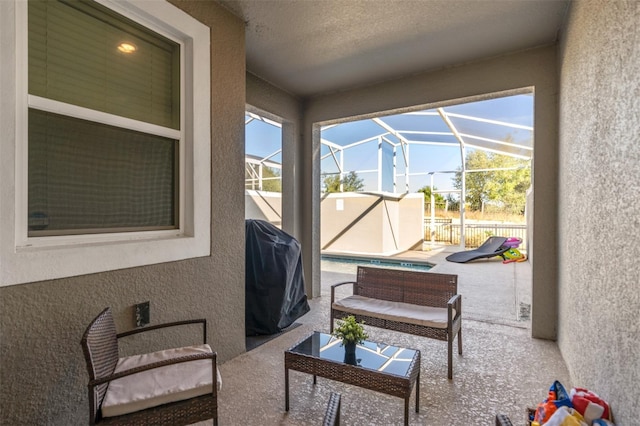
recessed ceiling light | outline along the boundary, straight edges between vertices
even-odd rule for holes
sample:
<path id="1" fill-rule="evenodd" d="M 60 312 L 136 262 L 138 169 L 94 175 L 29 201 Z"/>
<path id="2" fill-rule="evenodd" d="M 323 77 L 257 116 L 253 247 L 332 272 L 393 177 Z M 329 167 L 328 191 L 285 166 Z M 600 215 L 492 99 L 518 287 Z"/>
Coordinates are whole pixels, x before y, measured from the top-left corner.
<path id="1" fill-rule="evenodd" d="M 129 54 L 134 52 L 138 49 L 137 48 L 136 46 L 130 43 L 122 42 L 117 48 L 120 52 Z"/>

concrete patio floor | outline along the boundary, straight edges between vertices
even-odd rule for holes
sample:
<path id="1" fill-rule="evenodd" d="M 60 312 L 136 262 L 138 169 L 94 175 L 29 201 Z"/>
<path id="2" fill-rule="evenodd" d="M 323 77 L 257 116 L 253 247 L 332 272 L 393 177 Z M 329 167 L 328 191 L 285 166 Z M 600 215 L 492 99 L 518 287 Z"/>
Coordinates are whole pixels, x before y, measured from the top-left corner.
<path id="1" fill-rule="evenodd" d="M 527 307 L 531 302 L 531 269 L 528 262 L 504 264 L 497 258 L 464 264 L 448 263 L 444 258 L 458 247 L 437 247 L 430 251 L 403 253 L 402 259 L 427 261 L 437 265 L 431 271 L 459 274 L 459 292 L 463 298 L 463 356 L 454 355 L 454 378 L 447 380 L 447 346 L 445 342 L 370 327 L 366 330 L 372 340 L 421 350 L 420 413 L 410 410 L 409 421 L 412 425 L 452 426 L 457 425 L 491 425 L 497 411 L 509 415 L 515 424 L 525 424 L 525 408 L 534 406 L 545 397 L 550 384 L 557 379 L 570 389 L 569 374 L 555 342 L 531 338 Z M 341 420 L 343 425 L 394 425 L 403 423 L 403 400 L 320 377 L 314 386 L 312 376 L 297 372 L 290 372 L 291 407 L 288 413 L 284 410 L 284 352 L 314 330 L 329 332 L 330 285 L 349 278 L 349 274 L 323 271 L 321 296 L 310 300 L 311 311 L 298 320 L 300 326 L 250 351 L 220 365 L 224 386 L 218 395 L 220 425 L 321 425 L 326 405 L 332 391 L 342 394 Z M 414 407 L 415 392 L 409 406 Z"/>

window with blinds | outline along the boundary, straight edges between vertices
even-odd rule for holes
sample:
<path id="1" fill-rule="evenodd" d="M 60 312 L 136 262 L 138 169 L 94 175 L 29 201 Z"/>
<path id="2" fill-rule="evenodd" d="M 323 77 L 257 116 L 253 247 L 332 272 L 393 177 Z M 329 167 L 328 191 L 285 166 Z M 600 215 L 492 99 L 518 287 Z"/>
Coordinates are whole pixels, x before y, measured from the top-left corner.
<path id="1" fill-rule="evenodd" d="M 28 122 L 28 236 L 82 234 L 167 229 L 177 228 L 179 224 L 179 158 L 181 138 L 180 89 L 180 45 L 94 2 L 86 1 L 29 1 L 28 10 L 29 113 Z"/>

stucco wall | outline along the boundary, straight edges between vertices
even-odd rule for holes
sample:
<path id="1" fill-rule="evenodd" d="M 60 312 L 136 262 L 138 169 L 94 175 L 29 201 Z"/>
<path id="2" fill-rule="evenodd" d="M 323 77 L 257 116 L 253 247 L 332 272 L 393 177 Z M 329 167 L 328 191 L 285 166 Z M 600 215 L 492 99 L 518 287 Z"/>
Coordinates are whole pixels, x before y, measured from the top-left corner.
<path id="1" fill-rule="evenodd" d="M 282 222 L 282 197 L 281 193 L 269 192 L 264 191 L 246 190 L 245 193 L 245 219 L 256 219 L 268 221 L 274 225 L 281 228 Z"/>
<path id="2" fill-rule="evenodd" d="M 320 243 L 323 250 L 343 252 L 370 253 L 380 253 L 384 252 L 383 241 L 383 233 L 386 228 L 382 227 L 383 206 L 379 203 L 383 201 L 377 196 L 355 193 L 335 193 L 324 195 L 321 201 L 321 209 L 320 214 L 324 219 L 321 224 L 321 239 Z"/>
<path id="3" fill-rule="evenodd" d="M 618 425 L 637 425 L 640 414 L 638 383 L 640 379 L 640 322 L 639 270 L 640 248 L 636 239 L 640 234 L 640 136 L 640 1 L 594 1 L 573 2 L 563 38 L 560 59 L 560 164 L 559 187 L 559 345 L 575 384 L 589 388 L 610 402 Z"/>
<path id="4" fill-rule="evenodd" d="M 399 202 L 398 206 L 402 206 L 398 209 L 398 215 L 397 219 L 400 225 L 399 229 L 400 233 L 396 237 L 399 241 L 400 246 L 410 249 L 421 249 L 424 238 L 424 205 L 425 201 L 423 193 L 412 194 L 405 197 Z M 420 234 L 415 233 L 418 229 Z"/>
<path id="5" fill-rule="evenodd" d="M 423 197 L 422 193 L 403 196 L 382 195 L 362 193 L 332 193 L 323 195 L 321 202 L 321 248 L 325 251 L 364 254 L 391 255 L 411 249 L 422 243 L 423 227 Z"/>
<path id="6" fill-rule="evenodd" d="M 557 279 L 556 232 L 557 218 L 555 206 L 557 202 L 557 57 L 556 46 L 548 46 L 421 74 L 360 89 L 311 98 L 306 104 L 304 142 L 305 156 L 303 185 L 305 196 L 304 208 L 310 213 L 304 216 L 303 252 L 313 254 L 313 258 L 307 261 L 316 266 L 313 271 L 314 292 L 318 291 L 320 279 L 319 262 L 320 250 L 319 237 L 316 233 L 319 228 L 319 188 L 320 177 L 319 154 L 319 124 L 347 118 L 363 117 L 381 112 L 419 107 L 431 107 L 482 99 L 485 95 L 499 92 L 504 95 L 512 94 L 519 89 L 535 88 L 534 120 L 535 124 L 535 149 L 532 175 L 534 204 L 531 218 L 536 234 L 529 247 L 531 257 L 537 259 L 532 265 L 533 284 L 532 333 L 534 337 L 555 339 L 557 331 Z"/>
<path id="7" fill-rule="evenodd" d="M 106 305 L 113 308 L 118 330 L 130 329 L 134 326 L 133 304 L 149 300 L 151 304 L 151 323 L 190 318 L 208 318 L 209 340 L 223 362 L 244 351 L 244 131 L 245 83 L 244 23 L 212 2 L 190 1 L 173 2 L 211 28 L 212 98 L 211 118 L 212 162 L 212 205 L 211 256 L 183 261 L 56 280 L 0 288 L 0 423 L 8 425 L 41 424 L 74 425 L 87 423 L 88 407 L 86 385 L 88 378 L 79 341 L 86 326 Z M 184 343 L 177 334 L 155 334 L 156 344 L 173 346 Z M 136 350 L 144 346 L 129 339 L 126 349 Z"/>

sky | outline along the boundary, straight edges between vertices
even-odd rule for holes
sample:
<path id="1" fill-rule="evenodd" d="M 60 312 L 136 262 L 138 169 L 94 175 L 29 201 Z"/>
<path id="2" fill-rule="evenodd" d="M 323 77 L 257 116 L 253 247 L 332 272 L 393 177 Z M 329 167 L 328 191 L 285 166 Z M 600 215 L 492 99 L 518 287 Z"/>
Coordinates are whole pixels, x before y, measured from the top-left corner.
<path id="1" fill-rule="evenodd" d="M 382 173 L 378 174 L 378 140 L 383 134 L 389 142 L 396 144 L 401 140 L 389 132 L 389 127 L 399 132 L 409 143 L 409 192 L 415 192 L 419 189 L 430 184 L 429 172 L 434 172 L 434 184 L 439 191 L 454 190 L 451 173 L 436 173 L 456 170 L 461 167 L 460 148 L 456 137 L 450 134 L 451 130 L 434 109 L 411 114 L 380 115 L 384 127 L 370 119 L 346 122 L 324 129 L 321 133 L 322 139 L 343 147 L 344 172 L 355 171 L 365 184 L 365 190 L 394 192 L 393 181 L 393 148 L 390 143 L 382 143 L 381 167 Z M 501 146 L 485 140 L 510 140 L 519 146 L 533 147 L 533 94 L 518 95 L 443 107 L 455 129 L 461 134 L 466 143 L 489 147 Z M 246 125 L 246 154 L 265 157 L 279 150 L 281 146 L 281 128 L 262 121 L 254 120 Z M 406 167 L 401 148 L 396 147 L 396 192 L 405 192 L 406 182 Z M 323 145 L 321 151 L 322 157 L 321 168 L 323 173 L 338 172 L 337 167 L 328 147 Z M 484 122 L 456 116 L 456 114 L 524 126 L 526 128 L 515 128 L 491 122 Z M 533 151 L 514 148 L 517 153 L 530 155 Z M 283 156 L 279 154 L 270 158 L 280 163 Z M 368 139 L 373 140 L 351 147 L 347 146 Z M 419 144 L 425 142 L 439 143 L 434 145 Z M 437 134 L 422 134 L 417 132 L 433 132 Z"/>

